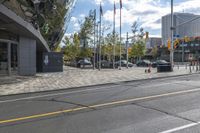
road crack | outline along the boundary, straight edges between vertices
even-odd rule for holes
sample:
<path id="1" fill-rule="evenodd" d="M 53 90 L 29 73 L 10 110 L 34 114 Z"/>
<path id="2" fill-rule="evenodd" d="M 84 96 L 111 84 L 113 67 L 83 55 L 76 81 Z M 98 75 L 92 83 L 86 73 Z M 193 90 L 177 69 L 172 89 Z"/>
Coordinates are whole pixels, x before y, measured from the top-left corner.
<path id="1" fill-rule="evenodd" d="M 165 114 L 171 116 L 185 120 L 193 123 L 198 123 L 198 122 L 188 118 L 181 116 L 180 116 L 176 114 L 171 113 L 163 110 L 148 106 L 146 106 L 136 103 L 132 103 L 132 104 L 146 109 L 150 109 L 151 110 L 160 112 Z"/>

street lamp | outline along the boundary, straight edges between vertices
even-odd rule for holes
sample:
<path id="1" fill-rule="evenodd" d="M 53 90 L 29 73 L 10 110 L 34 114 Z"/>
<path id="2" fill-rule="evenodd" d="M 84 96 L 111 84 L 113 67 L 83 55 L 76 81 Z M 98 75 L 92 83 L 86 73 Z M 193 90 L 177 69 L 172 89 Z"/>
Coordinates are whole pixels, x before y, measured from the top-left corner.
<path id="1" fill-rule="evenodd" d="M 128 47 L 129 43 L 128 38 L 129 40 L 128 36 L 128 32 L 127 31 L 127 35 L 126 46 L 126 57 L 127 63 L 126 61 L 126 66 L 128 69 L 128 55 L 129 57 L 128 53 L 128 49 L 129 45 Z"/>
<path id="2" fill-rule="evenodd" d="M 171 44 L 170 57 L 171 68 L 172 67 L 171 69 L 173 69 L 174 61 L 174 51 L 173 38 L 174 34 L 173 36 L 174 32 L 174 29 L 176 28 L 174 28 L 173 15 L 174 17 L 173 12 L 173 0 L 171 0 L 171 29 L 170 27 L 171 33 Z"/>

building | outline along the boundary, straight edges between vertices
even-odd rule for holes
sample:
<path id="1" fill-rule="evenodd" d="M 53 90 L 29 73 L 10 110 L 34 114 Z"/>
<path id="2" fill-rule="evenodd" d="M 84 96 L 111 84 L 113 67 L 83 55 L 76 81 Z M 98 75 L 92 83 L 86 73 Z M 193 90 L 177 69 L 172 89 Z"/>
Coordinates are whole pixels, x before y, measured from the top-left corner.
<path id="1" fill-rule="evenodd" d="M 191 56 L 194 57 L 195 57 L 195 59 L 199 58 L 200 54 L 200 43 L 199 39 L 200 33 L 200 15 L 198 15 L 187 13 L 174 13 L 174 17 L 173 15 L 174 21 L 174 27 L 175 29 L 173 35 L 174 33 L 174 40 L 176 39 L 180 40 L 180 43 L 176 49 L 175 48 L 174 59 L 176 61 L 189 61 Z M 170 41 L 171 35 L 171 30 L 170 32 L 171 22 L 171 15 L 169 14 L 167 15 L 162 17 L 162 44 L 166 46 L 167 48 L 167 43 L 169 39 Z M 189 38 L 189 41 L 185 41 L 185 37 Z"/>
<path id="2" fill-rule="evenodd" d="M 28 1 L 24 0 L 18 1 L 13 1 L 3 0 L 0 4 L 0 75 L 8 75 L 14 74 L 25 75 L 35 75 L 38 70 L 45 67 L 41 66 L 45 64 L 47 65 L 52 62 L 56 63 L 52 57 L 54 57 L 50 53 L 52 48 L 62 39 L 64 28 L 63 29 L 65 16 L 67 12 L 65 5 L 61 6 L 64 1 L 68 4 L 76 1 L 63 0 L 59 0 L 55 3 L 47 3 L 50 1 L 42 0 L 34 0 Z M 56 18 L 50 19 L 49 15 L 44 14 L 46 7 L 50 12 L 48 13 L 52 15 L 58 16 L 57 13 L 59 13 L 60 20 Z M 56 25 L 58 25 L 53 28 L 49 29 L 49 24 L 46 22 L 47 20 Z M 63 9 L 62 12 L 57 12 L 56 8 Z M 52 61 L 49 61 L 51 57 Z M 57 63 L 61 65 L 61 62 Z M 64 22 L 62 23 L 57 23 L 58 22 Z"/>
<path id="3" fill-rule="evenodd" d="M 146 39 L 146 47 L 147 49 L 151 49 L 155 47 L 155 46 L 160 47 L 162 45 L 162 41 L 161 38 L 157 37 L 153 37 Z"/>
<path id="4" fill-rule="evenodd" d="M 174 28 L 175 26 L 174 35 L 177 36 L 178 34 L 179 38 L 184 38 L 185 36 L 192 37 L 200 36 L 200 15 L 196 15 L 187 13 L 175 13 L 173 17 L 174 19 Z M 166 45 L 164 46 L 167 46 L 167 42 L 171 37 L 171 33 L 170 29 L 171 25 L 171 15 L 169 14 L 167 15 L 162 17 L 162 43 Z"/>

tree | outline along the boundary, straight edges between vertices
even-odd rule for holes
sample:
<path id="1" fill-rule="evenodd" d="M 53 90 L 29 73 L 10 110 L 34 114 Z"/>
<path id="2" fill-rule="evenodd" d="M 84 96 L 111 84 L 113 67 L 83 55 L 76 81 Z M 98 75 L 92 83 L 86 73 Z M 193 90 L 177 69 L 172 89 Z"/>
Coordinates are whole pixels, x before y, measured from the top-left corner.
<path id="1" fill-rule="evenodd" d="M 91 49 L 93 48 L 87 48 L 89 47 L 85 48 L 83 47 L 80 52 L 80 56 L 78 57 L 83 58 L 88 58 L 92 57 L 93 50 Z"/>
<path id="2" fill-rule="evenodd" d="M 135 58 L 139 59 L 145 55 L 145 44 L 144 40 L 139 40 L 141 41 L 138 41 L 134 44 L 132 45 L 131 54 L 130 56 Z"/>
<path id="3" fill-rule="evenodd" d="M 80 48 L 78 42 L 79 44 L 79 40 L 76 33 L 74 34 L 73 43 L 69 41 L 71 40 L 67 37 L 66 36 L 64 41 L 63 41 L 65 44 L 64 52 L 64 56 L 65 60 L 70 61 L 75 61 L 78 56 L 79 58 L 80 52 Z"/>
<path id="4" fill-rule="evenodd" d="M 105 47 L 106 51 L 107 52 L 105 52 L 108 57 L 108 60 L 111 60 L 113 56 L 113 50 L 115 44 L 115 56 L 119 56 L 120 51 L 120 47 L 119 43 L 120 45 L 120 40 L 119 35 L 117 32 L 114 37 L 113 34 L 114 33 L 111 33 L 107 34 L 107 36 L 105 38 L 106 49 Z M 125 51 L 123 48 L 123 46 L 121 46 L 122 53 L 126 52 Z"/>
<path id="5" fill-rule="evenodd" d="M 83 23 L 81 25 L 79 36 L 83 43 L 83 47 L 87 47 L 87 42 L 86 44 L 87 40 L 90 40 L 92 35 L 93 35 L 94 21 L 94 17 L 92 13 L 91 14 L 91 10 L 89 16 L 86 16 Z"/>
<path id="6" fill-rule="evenodd" d="M 131 51 L 130 56 L 135 58 L 138 57 L 138 48 L 137 44 L 133 44 L 135 45 L 132 45 L 132 47 Z"/>
<path id="7" fill-rule="evenodd" d="M 132 33 L 133 34 L 132 38 L 132 42 L 133 44 L 139 40 L 143 39 L 144 35 L 145 35 L 144 30 L 142 27 L 140 27 L 137 21 L 134 21 L 131 27 Z"/>
<path id="8" fill-rule="evenodd" d="M 94 15 L 92 11 L 90 11 L 88 16 L 86 16 L 82 24 L 81 25 L 79 35 L 80 42 L 82 45 L 82 47 L 80 52 L 80 56 L 81 58 L 85 58 L 92 57 L 92 50 L 90 47 L 89 49 L 88 42 L 90 42 L 91 38 L 93 34 L 94 28 L 93 30 L 94 26 Z"/>
<path id="9" fill-rule="evenodd" d="M 144 56 L 145 54 L 145 41 L 143 40 L 141 40 L 137 42 L 138 47 L 137 45 L 138 49 L 138 57 L 140 58 Z"/>
<path id="10" fill-rule="evenodd" d="M 144 31 L 145 30 L 141 27 L 140 26 L 137 21 L 134 21 L 132 27 L 131 25 L 132 35 L 133 33 L 132 40 L 132 47 L 131 51 L 130 56 L 138 59 L 145 55 L 145 42 L 143 38 L 145 34 Z"/>
<path id="11" fill-rule="evenodd" d="M 154 59 L 158 56 L 158 47 L 156 46 L 154 46 L 151 52 Z"/>
<path id="12" fill-rule="evenodd" d="M 53 50 L 56 52 L 61 52 L 61 46 L 60 45 L 56 45 L 58 46 Z"/>

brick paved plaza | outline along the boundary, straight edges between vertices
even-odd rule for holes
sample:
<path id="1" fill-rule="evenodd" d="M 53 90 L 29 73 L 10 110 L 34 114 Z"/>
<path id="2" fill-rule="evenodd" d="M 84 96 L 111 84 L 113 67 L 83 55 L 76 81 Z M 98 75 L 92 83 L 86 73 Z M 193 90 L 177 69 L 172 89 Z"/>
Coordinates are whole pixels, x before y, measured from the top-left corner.
<path id="1" fill-rule="evenodd" d="M 152 72 L 148 74 L 144 72 L 146 68 L 143 68 L 135 67 L 127 69 L 128 68 L 122 68 L 122 70 L 114 69 L 116 70 L 110 69 L 104 69 L 100 71 L 99 70 L 87 69 L 80 69 L 69 67 L 64 67 L 64 72 L 60 73 L 40 73 L 33 77 L 14 76 L 8 77 L 1 77 L 0 80 L 0 95 L 4 95 L 22 93 L 34 92 L 50 90 L 63 89 L 71 88 L 76 87 L 86 86 L 102 84 L 111 83 L 115 83 L 125 81 L 140 80 L 145 79 L 162 77 L 169 76 L 181 75 L 190 74 L 190 71 L 188 67 L 187 69 L 183 66 L 178 69 L 177 67 L 174 68 L 174 72 L 162 73 L 157 73 L 156 69 L 152 69 Z M 193 69 L 193 73 L 197 72 Z"/>

